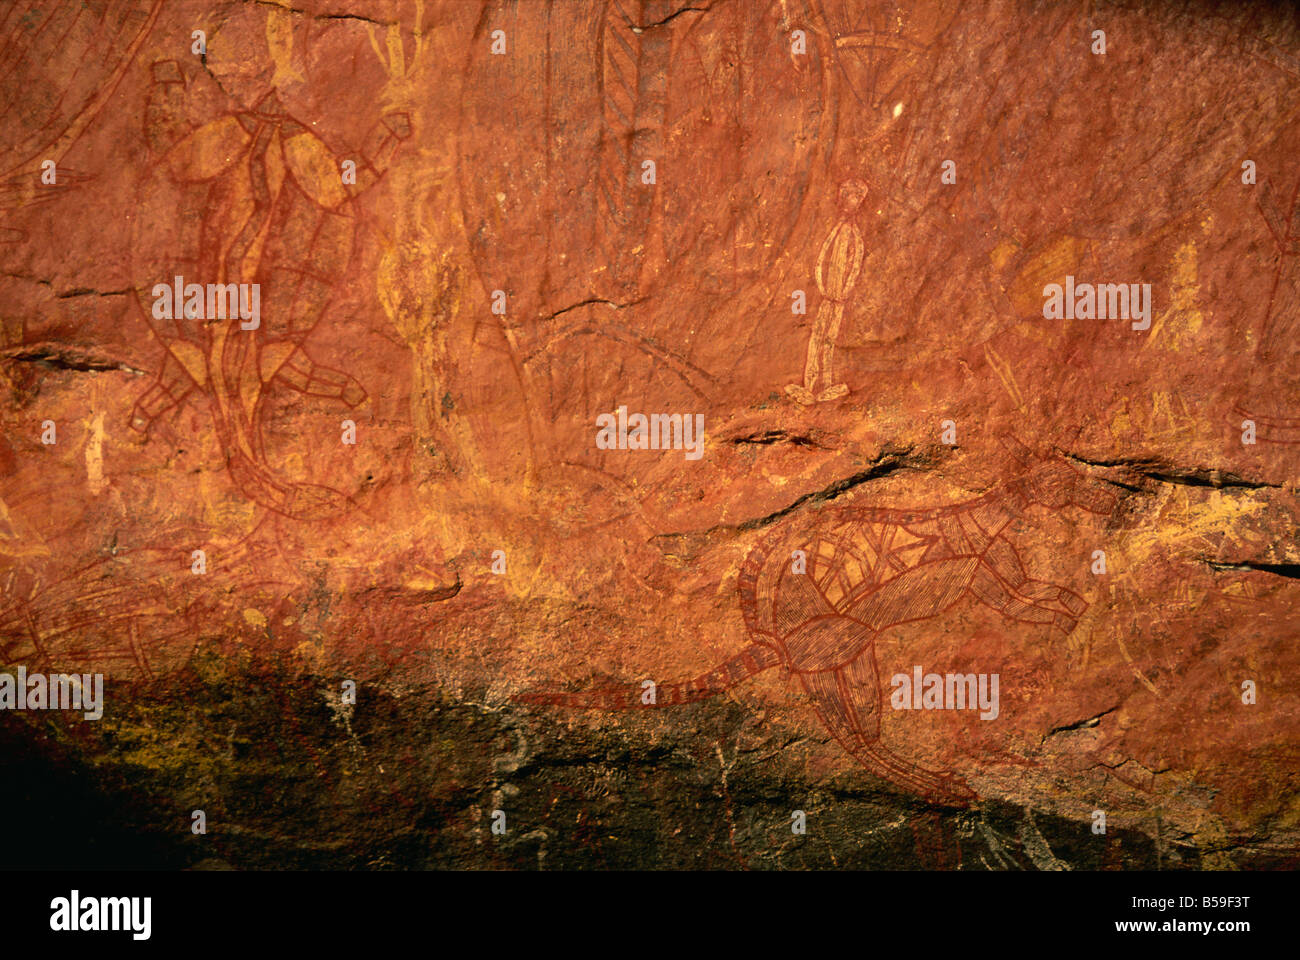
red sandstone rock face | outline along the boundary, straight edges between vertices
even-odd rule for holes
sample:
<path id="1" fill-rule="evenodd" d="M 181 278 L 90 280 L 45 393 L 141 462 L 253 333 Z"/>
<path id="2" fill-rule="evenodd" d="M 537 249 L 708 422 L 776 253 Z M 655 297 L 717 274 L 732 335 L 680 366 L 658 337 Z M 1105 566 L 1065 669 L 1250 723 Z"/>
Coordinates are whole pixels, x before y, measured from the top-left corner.
<path id="1" fill-rule="evenodd" d="M 1271 12 L 990 2 L 977 8 L 826 2 L 318 3 L 137 5 L 93 22 L 20 2 L 0 22 L 6 94 L 0 513 L 1 648 L 6 665 L 106 674 L 120 738 L 148 740 L 170 722 L 130 712 L 139 697 L 196 698 L 212 672 L 271 662 L 271 690 L 325 690 L 324 736 L 345 744 L 368 706 L 338 701 L 345 678 L 377 698 L 434 695 L 505 723 L 506 745 L 465 737 L 456 775 L 420 766 L 412 791 L 484 790 L 465 810 L 505 803 L 553 839 L 546 803 L 598 804 L 598 790 L 535 780 L 565 734 L 598 761 L 610 736 L 681 745 L 703 783 L 743 761 L 814 790 L 862 783 L 924 798 L 940 813 L 915 827 L 919 863 L 1001 865 L 1009 854 L 966 825 L 1022 807 L 1019 848 L 1032 865 L 1167 863 L 1165 846 L 1193 866 L 1261 865 L 1295 847 L 1296 696 L 1294 627 L 1300 359 L 1295 354 L 1300 227 L 1295 24 Z M 257 327 L 232 319 L 156 315 L 157 285 L 256 283 Z M 699 449 L 610 449 L 597 435 L 617 412 L 703 417 Z M 998 710 L 920 709 L 900 687 L 916 670 L 998 678 Z M 1143 317 L 1044 316 L 1045 287 L 1149 284 Z M 390 718 L 360 768 L 440 751 Z M 776 841 L 755 827 L 745 856 L 766 864 Z M 232 820 L 259 806 L 231 787 Z M 465 811 L 448 831 L 483 829 Z M 1058 824 L 1043 843 L 1032 813 Z M 809 800 L 777 801 L 778 821 Z M 1113 839 L 1091 832 L 1100 809 Z"/>

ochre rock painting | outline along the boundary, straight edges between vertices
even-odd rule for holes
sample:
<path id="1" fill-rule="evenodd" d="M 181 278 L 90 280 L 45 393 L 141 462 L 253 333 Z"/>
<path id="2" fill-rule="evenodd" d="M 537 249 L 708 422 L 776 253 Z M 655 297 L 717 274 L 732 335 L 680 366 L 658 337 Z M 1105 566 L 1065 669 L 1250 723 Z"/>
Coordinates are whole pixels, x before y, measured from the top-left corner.
<path id="1" fill-rule="evenodd" d="M 86 860 L 37 827 L 76 810 L 106 867 L 1265 869 L 1296 866 L 1300 844 L 1297 490 L 1300 461 L 1300 27 L 1269 5 L 874 2 L 863 0 L 443 0 L 48 4 L 18 0 L 0 12 L 0 81 L 7 95 L 0 167 L 0 734 L 17 777 L 79 787 L 5 798 L 11 821 L 38 825 L 5 856 L 33 866 Z"/>

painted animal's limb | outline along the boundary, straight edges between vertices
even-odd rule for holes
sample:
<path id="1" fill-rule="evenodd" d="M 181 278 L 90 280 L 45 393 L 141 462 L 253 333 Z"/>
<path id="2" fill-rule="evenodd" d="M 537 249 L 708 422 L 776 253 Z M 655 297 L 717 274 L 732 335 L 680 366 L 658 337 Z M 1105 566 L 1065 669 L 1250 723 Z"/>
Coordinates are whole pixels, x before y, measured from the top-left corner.
<path id="1" fill-rule="evenodd" d="M 1013 545 L 1000 535 L 992 541 L 985 553 L 985 561 L 1010 588 L 1016 594 L 1052 611 L 1065 613 L 1077 618 L 1087 609 L 1088 605 L 1079 595 L 1059 585 L 1029 577 Z"/>
<path id="2" fill-rule="evenodd" d="M 137 400 L 133 408 L 130 427 L 140 433 L 146 433 L 158 417 L 169 410 L 181 406 L 194 385 L 180 363 L 169 350 L 164 355 L 163 365 L 156 380 Z"/>
<path id="3" fill-rule="evenodd" d="M 859 621 L 837 614 L 814 617 L 786 636 L 783 641 L 791 668 L 799 672 L 818 673 L 830 671 L 844 666 L 854 660 L 874 639 L 875 631 Z"/>
<path id="4" fill-rule="evenodd" d="M 309 128 L 291 120 L 284 120 L 281 125 L 282 148 L 287 171 L 299 188 L 315 203 L 327 210 L 336 210 L 351 199 L 367 191 L 384 175 L 402 141 L 411 137 L 412 129 L 407 114 L 388 114 L 370 133 L 355 169 L 355 182 L 346 182 L 340 175 L 343 161 L 355 159 L 336 154 Z"/>
<path id="5" fill-rule="evenodd" d="M 837 670 L 799 674 L 800 681 L 812 699 L 819 718 L 846 751 L 881 777 L 910 788 L 928 799 L 964 806 L 978 799 L 963 779 L 956 775 L 935 773 L 896 755 L 879 743 L 881 693 L 873 648 L 868 647 L 855 661 Z"/>
<path id="6" fill-rule="evenodd" d="M 1050 624 L 1059 628 L 1067 635 L 1074 630 L 1077 620 L 1076 616 L 1045 606 L 1040 606 L 1031 599 L 1016 593 L 989 565 L 981 563 L 974 573 L 969 589 L 977 599 L 1011 619 L 1023 622 Z"/>
<path id="7" fill-rule="evenodd" d="M 227 115 L 193 129 L 170 146 L 158 161 L 175 182 L 197 183 L 210 181 L 242 161 L 253 139 L 236 117 Z"/>
<path id="8" fill-rule="evenodd" d="M 281 344 L 267 344 L 263 346 L 262 367 L 262 378 L 265 383 L 276 376 L 294 390 L 310 396 L 341 400 L 350 407 L 355 407 L 365 400 L 367 393 L 357 380 L 345 373 L 324 366 L 315 362 L 299 347 L 295 347 L 280 364 L 269 358 L 276 356 L 274 348 Z"/>
<path id="9" fill-rule="evenodd" d="M 155 154 L 163 154 L 192 130 L 193 126 L 188 117 L 185 99 L 186 86 L 184 76 L 176 60 L 158 60 L 153 63 L 151 68 L 152 82 L 146 106 L 144 129 L 149 148 Z"/>
<path id="10" fill-rule="evenodd" d="M 368 166 L 358 171 L 356 186 L 351 190 L 354 194 L 363 192 L 375 183 L 386 172 L 402 142 L 411 138 L 413 130 L 408 114 L 400 112 L 386 114 L 370 133 L 364 151 Z"/>
<path id="11" fill-rule="evenodd" d="M 878 631 L 897 624 L 926 619 L 937 614 L 959 600 L 969 587 L 973 573 L 980 564 L 979 557 L 969 556 L 922 564 L 901 574 L 847 607 L 844 613 Z"/>
<path id="12" fill-rule="evenodd" d="M 242 493 L 250 499 L 283 515 L 298 520 L 317 520 L 331 518 L 353 509 L 355 505 L 345 493 L 318 484 L 282 481 L 269 472 L 262 463 L 254 461 L 236 451 L 228 460 L 227 465 L 233 480 Z"/>

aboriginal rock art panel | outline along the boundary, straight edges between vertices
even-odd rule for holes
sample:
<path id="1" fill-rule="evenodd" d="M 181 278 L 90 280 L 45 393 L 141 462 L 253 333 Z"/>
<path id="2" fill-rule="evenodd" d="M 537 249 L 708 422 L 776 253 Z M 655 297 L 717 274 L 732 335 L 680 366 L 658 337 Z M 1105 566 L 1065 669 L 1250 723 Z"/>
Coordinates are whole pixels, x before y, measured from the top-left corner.
<path id="1" fill-rule="evenodd" d="M 420 803 L 474 846 L 462 863 L 623 865 L 647 854 L 624 837 L 647 836 L 697 865 L 822 864 L 819 842 L 861 858 L 879 836 L 912 834 L 924 865 L 1057 868 L 1086 843 L 1109 866 L 1138 862 L 1116 836 L 1092 842 L 1087 817 L 1097 804 L 1164 849 L 1171 831 L 1221 866 L 1294 841 L 1294 619 L 1300 202 L 1296 30 L 1272 15 L 1151 3 L 572 0 L 19 3 L 0 9 L 0 256 L 0 660 L 35 670 L 103 670 L 120 702 L 169 699 L 203 744 L 158 765 L 220 764 L 236 712 L 265 740 L 267 783 L 294 770 L 276 751 L 286 742 L 336 809 L 381 822 L 405 843 Z M 1003 677 L 1001 717 L 894 710 L 890 677 L 917 664 Z M 1066 279 L 1151 285 L 1151 327 L 1043 315 L 1043 289 Z M 699 454 L 598 445 L 596 418 L 623 406 L 635 416 L 704 418 Z M 776 779 L 824 796 L 816 843 L 793 842 Z M 226 315 L 162 310 L 156 287 L 220 285 Z M 232 791 L 230 805 L 271 833 L 311 819 Z M 684 815 L 713 801 L 717 844 L 673 834 Z M 510 842 L 489 840 L 482 812 L 510 806 Z M 256 324 L 228 308 L 239 285 L 259 289 Z M 1033 798 L 1020 824 L 1001 834 L 997 809 Z M 257 828 L 213 845 L 233 863 Z M 171 742 L 152 714 L 135 725 L 142 740 Z M 359 776 L 380 763 L 402 779 L 385 805 L 386 779 Z M 342 677 L 360 679 L 360 704 L 339 700 Z M 1104 56 L 1089 49 L 1098 16 L 1111 43 Z M 369 801 L 329 791 L 371 779 Z M 1238 441 L 1245 418 L 1258 424 L 1258 448 Z M 297 845 L 332 857 L 317 835 Z"/>
<path id="2" fill-rule="evenodd" d="M 936 802 L 966 805 L 978 798 L 960 776 L 926 769 L 899 756 L 881 741 L 881 717 L 886 701 L 876 661 L 875 640 L 880 633 L 907 624 L 923 624 L 967 598 L 987 605 L 1014 622 L 1050 625 L 1068 637 L 1089 604 L 1068 587 L 1032 578 L 1005 532 L 1013 519 L 1034 505 L 1056 511 L 1074 507 L 1106 517 L 1114 510 L 1117 498 L 1089 481 L 1061 457 L 1038 458 L 1012 437 L 1003 441 L 1023 472 L 1017 479 L 977 499 L 942 508 L 913 510 L 852 506 L 834 508 L 810 530 L 779 527 L 750 550 L 737 579 L 741 605 L 751 644 L 726 662 L 694 680 L 657 686 L 652 704 L 647 702 L 640 686 L 567 693 L 536 690 L 519 695 L 520 702 L 609 709 L 671 706 L 711 698 L 776 665 L 798 680 L 821 722 L 849 754 L 878 776 Z M 806 569 L 799 569 L 798 554 L 806 559 Z"/>

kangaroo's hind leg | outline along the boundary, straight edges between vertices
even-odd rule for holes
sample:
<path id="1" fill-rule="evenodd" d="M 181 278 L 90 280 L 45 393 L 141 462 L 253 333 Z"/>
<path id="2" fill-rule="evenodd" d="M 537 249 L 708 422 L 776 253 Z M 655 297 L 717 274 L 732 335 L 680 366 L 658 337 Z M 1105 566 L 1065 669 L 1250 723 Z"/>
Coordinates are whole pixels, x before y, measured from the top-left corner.
<path id="1" fill-rule="evenodd" d="M 168 351 L 164 356 L 162 368 L 153 384 L 135 401 L 129 427 L 140 433 L 147 433 L 155 421 L 166 411 L 181 406 L 194 386 L 179 361 Z"/>
<path id="2" fill-rule="evenodd" d="M 876 774 L 936 802 L 967 806 L 977 798 L 962 779 L 956 775 L 935 773 L 892 753 L 879 742 L 881 695 L 873 645 L 868 645 L 854 661 L 835 669 L 798 675 L 814 703 L 815 708 L 824 725 L 848 752 Z"/>

